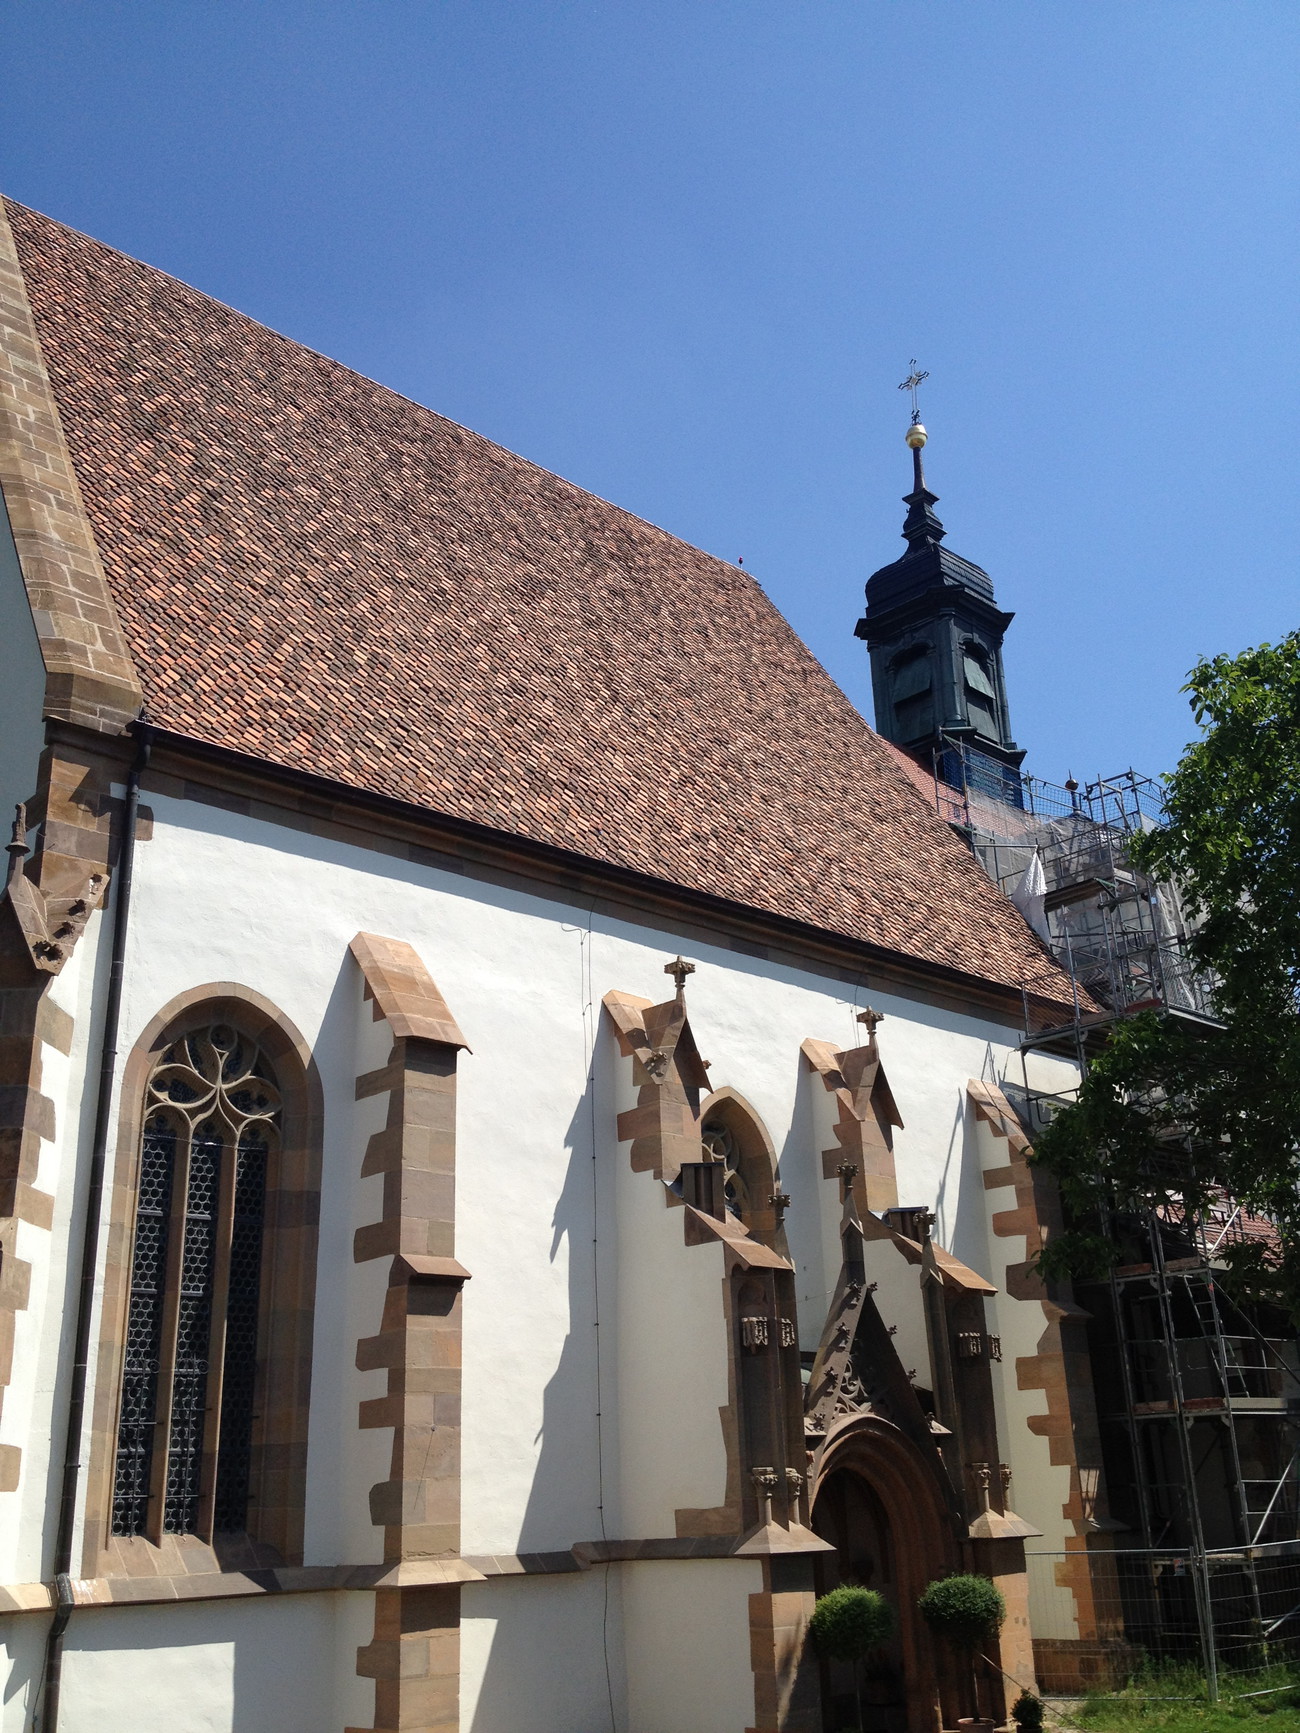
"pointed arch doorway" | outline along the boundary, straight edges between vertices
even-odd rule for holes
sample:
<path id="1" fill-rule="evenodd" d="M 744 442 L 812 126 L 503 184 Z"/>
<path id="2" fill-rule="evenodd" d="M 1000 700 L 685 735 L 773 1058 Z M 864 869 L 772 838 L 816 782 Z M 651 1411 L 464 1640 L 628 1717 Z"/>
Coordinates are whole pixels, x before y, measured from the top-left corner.
<path id="1" fill-rule="evenodd" d="M 951 1689 L 915 1603 L 928 1582 L 960 1568 L 958 1544 L 939 1469 L 894 1425 L 870 1411 L 844 1417 L 827 1435 L 813 1488 L 811 1526 L 837 1550 L 819 1561 L 818 1594 L 848 1582 L 883 1592 L 895 1610 L 896 1634 L 869 1670 L 862 1689 L 865 1733 L 932 1733 L 942 1724 L 938 1704 L 950 1709 Z M 832 1664 L 822 1666 L 823 1725 L 827 1733 L 856 1724 L 853 1669 Z"/>

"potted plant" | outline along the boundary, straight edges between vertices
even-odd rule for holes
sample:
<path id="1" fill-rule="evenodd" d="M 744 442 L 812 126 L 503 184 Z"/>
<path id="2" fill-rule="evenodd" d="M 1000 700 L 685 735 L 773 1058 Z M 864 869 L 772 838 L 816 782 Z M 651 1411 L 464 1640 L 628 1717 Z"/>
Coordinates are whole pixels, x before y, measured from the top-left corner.
<path id="1" fill-rule="evenodd" d="M 1013 1705 L 1011 1714 L 1019 1733 L 1039 1733 L 1044 1724 L 1044 1706 L 1041 1699 L 1027 1690 L 1023 1690 Z"/>
<path id="2" fill-rule="evenodd" d="M 809 1622 L 809 1633 L 819 1655 L 828 1660 L 850 1663 L 853 1667 L 860 1733 L 863 1721 L 861 1667 L 868 1654 L 891 1636 L 894 1626 L 894 1611 L 884 1596 L 877 1591 L 853 1585 L 844 1585 L 819 1598 Z"/>
<path id="3" fill-rule="evenodd" d="M 998 1631 L 1005 1617 L 1006 1607 L 1001 1593 L 989 1577 L 971 1574 L 957 1574 L 930 1583 L 919 1599 L 918 1607 L 930 1629 L 966 1659 L 973 1680 L 975 1651 Z M 958 1721 L 976 1733 L 984 1724 L 991 1733 L 993 1722 L 981 1723 L 979 1717 L 967 1717 Z"/>

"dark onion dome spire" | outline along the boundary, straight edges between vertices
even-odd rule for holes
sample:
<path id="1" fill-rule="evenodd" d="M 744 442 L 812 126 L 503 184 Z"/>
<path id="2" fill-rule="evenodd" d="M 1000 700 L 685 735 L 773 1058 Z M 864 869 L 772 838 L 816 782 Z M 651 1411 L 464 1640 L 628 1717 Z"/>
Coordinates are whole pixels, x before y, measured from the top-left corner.
<path id="1" fill-rule="evenodd" d="M 854 630 L 869 646 L 877 732 L 930 765 L 938 754 L 943 776 L 953 741 L 966 745 L 994 761 L 993 781 L 1007 786 L 1004 797 L 1019 802 L 1019 765 L 1024 755 L 1012 738 L 1001 653 L 1004 634 L 1013 617 L 996 606 L 992 581 L 984 570 L 943 545 L 946 532 L 934 509 L 938 497 L 926 484 L 922 456 L 928 437 L 916 404 L 916 389 L 927 375 L 912 364 L 912 373 L 900 388 L 913 392 L 912 416 L 905 437 L 913 459 L 913 489 L 903 500 L 909 509 L 901 532 L 908 548 L 899 559 L 877 570 L 866 583 L 866 612 Z"/>

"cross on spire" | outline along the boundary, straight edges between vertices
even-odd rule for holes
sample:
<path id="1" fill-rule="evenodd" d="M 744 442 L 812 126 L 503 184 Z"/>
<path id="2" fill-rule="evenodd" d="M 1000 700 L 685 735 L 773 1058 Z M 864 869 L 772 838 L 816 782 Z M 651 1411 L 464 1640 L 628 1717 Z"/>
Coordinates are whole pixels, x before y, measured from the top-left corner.
<path id="1" fill-rule="evenodd" d="M 871 1007 L 867 1007 L 856 1015 L 856 1021 L 865 1026 L 869 1038 L 873 1038 L 879 1022 L 884 1020 L 884 1014 L 877 1011 Z"/>
<path id="2" fill-rule="evenodd" d="M 929 377 L 928 370 L 918 370 L 917 358 L 911 358 L 909 365 L 911 369 L 909 376 L 897 386 L 900 391 L 909 391 L 911 395 L 912 423 L 916 425 L 920 420 L 920 415 L 917 396 L 918 387 Z"/>

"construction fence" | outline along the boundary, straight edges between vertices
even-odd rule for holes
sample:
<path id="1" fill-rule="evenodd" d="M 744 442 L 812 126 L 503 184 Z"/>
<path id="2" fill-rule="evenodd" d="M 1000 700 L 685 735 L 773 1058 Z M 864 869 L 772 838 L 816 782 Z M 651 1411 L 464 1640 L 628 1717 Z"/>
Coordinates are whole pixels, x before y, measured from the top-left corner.
<path id="1" fill-rule="evenodd" d="M 1039 1690 L 1045 1696 L 1073 1696 L 1091 1691 L 1148 1690 L 1152 1697 L 1181 1695 L 1177 1680 L 1203 1675 L 1211 1700 L 1272 1695 L 1300 1682 L 1300 1541 L 1291 1540 L 1234 1550 L 1195 1552 L 1189 1549 L 1121 1549 L 1027 1555 L 1030 1613 Z"/>

